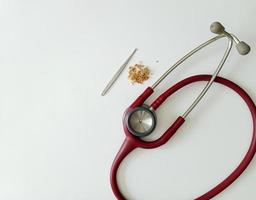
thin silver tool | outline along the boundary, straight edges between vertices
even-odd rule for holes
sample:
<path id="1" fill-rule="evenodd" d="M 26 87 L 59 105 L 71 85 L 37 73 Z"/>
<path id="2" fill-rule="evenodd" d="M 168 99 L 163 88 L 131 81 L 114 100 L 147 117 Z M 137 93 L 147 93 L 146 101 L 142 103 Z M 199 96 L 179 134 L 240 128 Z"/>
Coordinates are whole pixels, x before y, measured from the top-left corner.
<path id="1" fill-rule="evenodd" d="M 104 89 L 102 93 L 100 94 L 103 96 L 105 95 L 112 86 L 114 83 L 118 78 L 129 62 L 135 53 L 138 49 L 136 47 L 132 53 L 123 64 L 114 75 L 113 78 L 112 78 Z"/>

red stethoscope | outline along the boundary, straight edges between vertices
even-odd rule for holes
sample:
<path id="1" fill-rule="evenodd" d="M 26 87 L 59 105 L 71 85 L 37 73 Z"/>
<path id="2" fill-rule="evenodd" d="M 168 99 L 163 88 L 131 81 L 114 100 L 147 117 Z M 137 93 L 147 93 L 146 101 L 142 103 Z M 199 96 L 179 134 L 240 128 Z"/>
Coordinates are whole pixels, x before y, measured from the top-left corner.
<path id="1" fill-rule="evenodd" d="M 256 106 L 250 97 L 241 87 L 229 80 L 218 76 L 218 75 L 224 64 L 229 54 L 233 44 L 235 41 L 238 52 L 242 55 L 246 55 L 250 51 L 250 47 L 245 42 L 241 41 L 234 35 L 225 31 L 225 28 L 218 22 L 212 23 L 210 28 L 212 32 L 218 34 L 218 35 L 202 44 L 187 54 L 176 63 L 164 74 L 158 80 L 152 87 L 148 87 L 126 110 L 123 117 L 123 126 L 126 137 L 113 163 L 110 176 L 112 189 L 115 195 L 118 200 L 125 200 L 125 198 L 120 191 L 117 182 L 117 172 L 120 165 L 126 156 L 136 148 L 151 149 L 159 147 L 167 142 L 175 133 L 178 129 L 185 121 L 185 119 L 202 98 L 214 82 L 221 84 L 231 89 L 241 96 L 251 112 L 253 124 L 253 135 L 249 149 L 243 159 L 234 171 L 225 179 L 212 189 L 199 197 L 194 198 L 198 200 L 209 200 L 224 190 L 240 176 L 247 167 L 253 158 L 256 150 Z M 145 100 L 154 92 L 155 87 L 179 65 L 185 60 L 201 49 L 222 37 L 228 38 L 228 46 L 223 57 L 213 75 L 197 75 L 189 77 L 177 83 L 162 94 L 149 106 L 144 104 Z M 178 117 L 175 121 L 165 132 L 159 139 L 152 141 L 145 141 L 141 139 L 154 131 L 156 124 L 156 118 L 155 111 L 169 96 L 185 86 L 198 81 L 207 81 L 206 85 L 202 91 L 192 104 L 183 115 Z"/>

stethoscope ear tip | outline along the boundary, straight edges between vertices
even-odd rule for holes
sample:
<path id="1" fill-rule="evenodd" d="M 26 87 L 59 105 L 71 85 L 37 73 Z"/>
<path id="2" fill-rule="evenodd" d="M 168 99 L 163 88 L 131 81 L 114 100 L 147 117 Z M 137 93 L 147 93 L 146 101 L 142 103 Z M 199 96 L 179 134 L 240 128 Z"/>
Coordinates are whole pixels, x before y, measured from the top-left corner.
<path id="1" fill-rule="evenodd" d="M 235 42 L 236 42 L 236 46 L 237 50 L 238 51 L 240 55 L 245 55 L 249 53 L 250 51 L 250 46 L 246 43 L 242 41 L 239 41 L 239 39 L 237 39 L 237 37 L 232 34 L 229 33 L 232 37 Z M 213 22 L 210 27 L 211 32 L 217 34 L 223 34 L 225 31 L 225 27 L 219 22 Z"/>
<path id="2" fill-rule="evenodd" d="M 238 51 L 240 55 L 245 55 L 249 53 L 250 51 L 250 46 L 246 43 L 242 41 L 240 41 L 240 42 L 236 44 L 237 51 Z"/>
<path id="3" fill-rule="evenodd" d="M 219 34 L 223 33 L 225 30 L 224 26 L 219 22 L 213 22 L 210 27 L 210 30 L 212 33 Z"/>

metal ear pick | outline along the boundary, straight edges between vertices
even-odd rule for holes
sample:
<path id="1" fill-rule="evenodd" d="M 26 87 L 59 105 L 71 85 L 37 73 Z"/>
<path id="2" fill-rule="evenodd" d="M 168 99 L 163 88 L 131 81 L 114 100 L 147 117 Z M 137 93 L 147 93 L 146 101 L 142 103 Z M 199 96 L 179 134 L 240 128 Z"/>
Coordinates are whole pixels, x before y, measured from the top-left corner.
<path id="1" fill-rule="evenodd" d="M 114 75 L 107 85 L 102 92 L 101 95 L 104 96 L 109 90 L 116 81 L 125 68 L 128 64 L 131 59 L 138 49 L 136 48 L 135 48 L 131 55 L 128 57 L 126 61 L 125 61 Z"/>

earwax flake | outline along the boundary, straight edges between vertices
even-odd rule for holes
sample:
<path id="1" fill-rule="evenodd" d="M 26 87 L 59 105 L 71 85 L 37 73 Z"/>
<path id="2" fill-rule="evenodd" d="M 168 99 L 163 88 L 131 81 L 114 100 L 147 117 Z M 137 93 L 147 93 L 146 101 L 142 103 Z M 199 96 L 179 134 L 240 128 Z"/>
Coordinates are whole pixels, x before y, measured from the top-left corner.
<path id="1" fill-rule="evenodd" d="M 150 71 L 148 67 L 140 63 L 141 64 L 136 64 L 130 67 L 129 68 L 128 74 L 128 78 L 133 84 L 136 83 L 142 84 L 145 81 L 149 79 L 150 75 Z"/>

